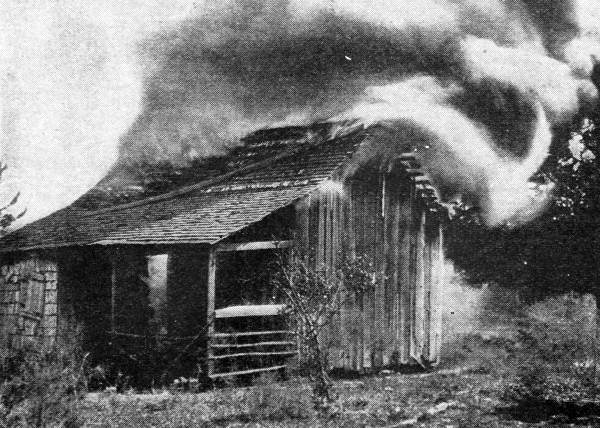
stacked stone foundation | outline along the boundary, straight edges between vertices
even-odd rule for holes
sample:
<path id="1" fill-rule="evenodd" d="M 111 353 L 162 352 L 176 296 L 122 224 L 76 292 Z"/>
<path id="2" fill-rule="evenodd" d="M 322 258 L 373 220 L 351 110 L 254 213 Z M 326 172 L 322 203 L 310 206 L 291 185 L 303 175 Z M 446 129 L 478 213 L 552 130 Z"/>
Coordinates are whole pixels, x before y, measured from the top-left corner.
<path id="1" fill-rule="evenodd" d="M 0 267 L 0 333 L 2 341 L 10 346 L 22 346 L 24 342 L 42 339 L 46 342 L 52 342 L 57 334 L 58 317 L 57 298 L 57 264 L 53 261 L 40 259 L 39 257 L 29 257 L 25 259 L 4 263 Z"/>

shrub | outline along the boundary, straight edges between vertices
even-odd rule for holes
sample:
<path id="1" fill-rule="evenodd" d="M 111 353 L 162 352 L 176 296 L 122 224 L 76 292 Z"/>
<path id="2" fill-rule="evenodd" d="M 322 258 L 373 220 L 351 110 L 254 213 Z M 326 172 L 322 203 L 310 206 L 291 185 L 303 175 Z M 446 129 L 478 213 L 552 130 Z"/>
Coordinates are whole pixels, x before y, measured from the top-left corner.
<path id="1" fill-rule="evenodd" d="M 69 341 L 62 340 L 50 345 L 38 340 L 33 340 L 18 349 L 3 348 L 0 360 L 0 425 L 13 427 L 28 426 L 80 426 L 75 408 L 86 389 L 86 358 L 74 344 Z"/>
<path id="2" fill-rule="evenodd" d="M 532 306 L 529 311 L 528 323 L 520 331 L 514 368 L 513 379 L 507 392 L 507 398 L 522 406 L 550 407 L 555 408 L 580 407 L 600 404 L 597 398 L 600 393 L 600 376 L 597 357 L 598 342 L 593 301 L 571 294 L 552 298 Z"/>
<path id="3" fill-rule="evenodd" d="M 306 371 L 313 385 L 313 395 L 315 407 L 328 412 L 335 401 L 335 393 L 328 372 L 328 350 L 324 338 L 326 330 L 347 301 L 357 301 L 362 294 L 375 287 L 376 282 L 383 279 L 370 258 L 366 256 L 340 257 L 339 266 L 328 269 L 324 264 L 320 265 L 308 255 L 293 254 L 286 260 L 281 257 L 278 272 L 274 279 L 275 289 L 283 296 L 287 306 L 286 313 L 291 325 L 295 327 L 299 341 L 300 355 L 299 368 Z"/>

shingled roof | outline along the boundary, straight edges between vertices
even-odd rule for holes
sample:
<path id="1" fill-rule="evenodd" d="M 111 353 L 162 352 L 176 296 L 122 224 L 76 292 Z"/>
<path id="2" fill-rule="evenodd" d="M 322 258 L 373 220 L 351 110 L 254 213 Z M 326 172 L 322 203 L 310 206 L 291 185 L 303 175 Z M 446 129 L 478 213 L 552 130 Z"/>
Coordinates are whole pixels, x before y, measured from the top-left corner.
<path id="1" fill-rule="evenodd" d="M 258 222 L 269 214 L 296 201 L 311 192 L 342 168 L 365 138 L 365 130 L 359 129 L 337 138 L 330 138 L 330 125 L 316 128 L 290 128 L 259 131 L 246 138 L 243 145 L 232 151 L 225 160 L 221 157 L 218 161 L 226 169 L 210 168 L 210 159 L 206 171 L 215 171 L 199 183 L 158 196 L 98 210 L 85 209 L 76 203 L 15 231 L 0 240 L 0 252 L 87 245 L 154 244 L 188 243 L 213 244 L 253 223 Z"/>

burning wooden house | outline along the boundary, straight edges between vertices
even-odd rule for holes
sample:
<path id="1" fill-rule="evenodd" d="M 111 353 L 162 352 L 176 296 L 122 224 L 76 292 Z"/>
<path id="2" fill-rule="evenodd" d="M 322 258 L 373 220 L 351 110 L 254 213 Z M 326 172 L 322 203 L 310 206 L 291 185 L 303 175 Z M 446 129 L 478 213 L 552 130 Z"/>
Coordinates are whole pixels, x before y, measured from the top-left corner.
<path id="1" fill-rule="evenodd" d="M 441 325 L 440 294 L 443 278 L 441 223 L 443 211 L 432 188 L 411 153 L 411 142 L 389 142 L 394 150 L 379 149 L 385 127 L 346 129 L 329 124 L 311 127 L 262 130 L 251 135 L 227 155 L 204 160 L 201 181 L 154 197 L 92 209 L 81 201 L 18 230 L 0 240 L 2 259 L 0 286 L 0 317 L 3 334 L 14 347 L 33 336 L 51 340 L 79 326 L 83 345 L 96 356 L 116 358 L 136 347 L 158 347 L 167 343 L 197 350 L 186 357 L 188 365 L 200 364 L 213 377 L 279 368 L 294 351 L 294 338 L 276 318 L 282 302 L 278 301 L 270 280 L 276 252 L 291 248 L 313 252 L 320 266 L 334 266 L 342 255 L 362 254 L 371 256 L 385 279 L 372 290 L 344 306 L 331 325 L 330 366 L 358 371 L 417 361 L 435 363 L 440 359 Z"/>

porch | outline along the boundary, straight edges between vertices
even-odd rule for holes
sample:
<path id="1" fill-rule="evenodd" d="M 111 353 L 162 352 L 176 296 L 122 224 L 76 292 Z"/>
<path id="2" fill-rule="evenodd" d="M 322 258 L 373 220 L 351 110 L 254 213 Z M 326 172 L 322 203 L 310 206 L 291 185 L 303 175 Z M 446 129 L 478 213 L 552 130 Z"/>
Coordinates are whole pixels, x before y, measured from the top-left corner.
<path id="1" fill-rule="evenodd" d="M 292 331 L 288 329 L 281 314 L 283 307 L 271 285 L 270 278 L 280 257 L 279 253 L 294 246 L 291 240 L 229 242 L 210 246 L 178 246 L 143 248 L 134 247 L 98 248 L 74 254 L 67 250 L 59 258 L 59 334 L 80 329 L 83 347 L 92 353 L 95 362 L 107 364 L 116 370 L 130 373 L 141 383 L 165 381 L 180 376 L 216 379 L 284 369 L 288 359 L 296 354 L 296 342 Z"/>

